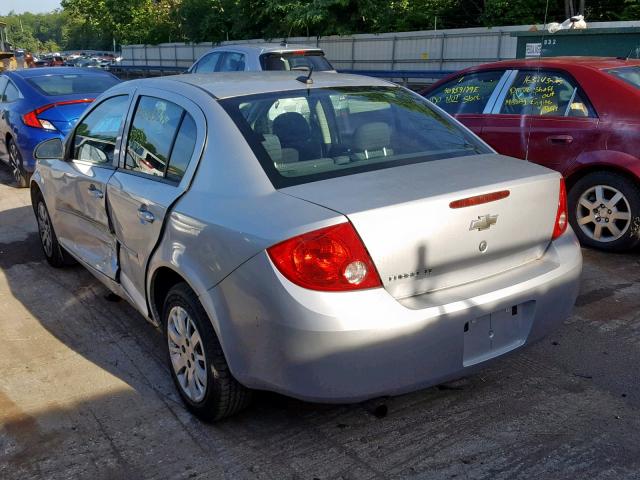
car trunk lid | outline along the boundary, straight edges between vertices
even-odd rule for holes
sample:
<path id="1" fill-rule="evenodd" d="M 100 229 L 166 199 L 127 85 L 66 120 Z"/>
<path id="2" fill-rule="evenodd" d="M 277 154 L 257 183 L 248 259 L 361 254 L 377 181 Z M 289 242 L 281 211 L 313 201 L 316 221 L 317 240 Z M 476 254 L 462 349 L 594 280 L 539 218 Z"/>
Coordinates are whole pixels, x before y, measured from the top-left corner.
<path id="1" fill-rule="evenodd" d="M 445 159 L 346 176 L 280 189 L 284 193 L 320 205 L 345 215 L 354 226 L 369 252 L 386 289 L 397 299 L 472 282 L 519 266 L 541 257 L 550 242 L 557 213 L 560 175 L 541 166 L 494 154 Z M 451 202 L 506 190 L 509 196 L 491 202 L 451 209 Z"/>
<path id="2" fill-rule="evenodd" d="M 53 124 L 58 130 L 65 134 L 71 129 L 81 115 L 98 94 L 83 94 L 79 95 L 69 95 L 58 99 L 43 106 L 43 111 L 36 116 L 42 119 L 47 120 Z"/>

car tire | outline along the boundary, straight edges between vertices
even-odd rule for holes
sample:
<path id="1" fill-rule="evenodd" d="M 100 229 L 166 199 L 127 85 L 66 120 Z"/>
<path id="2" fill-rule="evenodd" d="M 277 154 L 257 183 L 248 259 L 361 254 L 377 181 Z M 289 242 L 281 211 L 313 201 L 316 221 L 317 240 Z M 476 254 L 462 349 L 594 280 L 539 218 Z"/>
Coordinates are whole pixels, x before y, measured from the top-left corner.
<path id="1" fill-rule="evenodd" d="M 211 422 L 230 416 L 242 410 L 251 402 L 251 391 L 239 383 L 232 375 L 218 339 L 207 314 L 195 294 L 186 283 L 179 283 L 170 289 L 165 300 L 163 310 L 163 328 L 167 344 L 167 354 L 169 366 L 173 380 L 180 395 L 187 408 L 200 419 Z"/>
<path id="2" fill-rule="evenodd" d="M 34 212 L 37 220 L 39 237 L 43 252 L 48 263 L 55 268 L 59 268 L 77 263 L 59 244 L 52 224 L 51 219 L 42 194 L 39 192 L 35 195 Z"/>
<path id="3" fill-rule="evenodd" d="M 631 250 L 640 243 L 640 187 L 630 179 L 620 174 L 607 171 L 600 171 L 586 175 L 575 183 L 571 188 L 568 196 L 569 218 L 572 227 L 582 245 L 607 251 L 620 252 Z"/>
<path id="4" fill-rule="evenodd" d="M 19 188 L 26 188 L 29 184 L 31 174 L 25 171 L 22 156 L 18 147 L 12 137 L 8 141 L 7 146 L 9 154 L 9 160 L 14 180 Z"/>

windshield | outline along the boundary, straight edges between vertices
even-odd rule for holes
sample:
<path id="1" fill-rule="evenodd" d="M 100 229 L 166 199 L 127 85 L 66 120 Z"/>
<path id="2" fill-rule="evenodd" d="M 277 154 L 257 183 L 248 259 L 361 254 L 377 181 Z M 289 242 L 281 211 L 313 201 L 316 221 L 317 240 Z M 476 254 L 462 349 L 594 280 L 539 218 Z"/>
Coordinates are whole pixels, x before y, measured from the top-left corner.
<path id="1" fill-rule="evenodd" d="M 607 70 L 607 72 L 621 79 L 627 83 L 639 89 L 640 89 L 640 66 L 635 66 L 631 67 L 625 67 L 614 69 Z"/>
<path id="2" fill-rule="evenodd" d="M 299 51 L 301 52 L 270 53 L 261 55 L 260 59 L 263 70 L 277 71 L 313 68 L 314 71 L 326 71 L 333 70 L 333 66 L 327 61 L 322 52 L 318 51 Z"/>
<path id="3" fill-rule="evenodd" d="M 27 81 L 34 86 L 44 94 L 50 96 L 74 94 L 95 94 L 103 92 L 120 81 L 110 75 L 64 74 L 66 75 L 50 75 L 31 77 Z"/>
<path id="4" fill-rule="evenodd" d="M 276 188 L 280 188 L 323 179 L 409 164 L 460 156 L 487 153 L 491 151 L 472 134 L 416 94 L 399 87 L 350 87 L 342 88 L 301 90 L 232 98 L 220 102 L 242 132 Z"/>

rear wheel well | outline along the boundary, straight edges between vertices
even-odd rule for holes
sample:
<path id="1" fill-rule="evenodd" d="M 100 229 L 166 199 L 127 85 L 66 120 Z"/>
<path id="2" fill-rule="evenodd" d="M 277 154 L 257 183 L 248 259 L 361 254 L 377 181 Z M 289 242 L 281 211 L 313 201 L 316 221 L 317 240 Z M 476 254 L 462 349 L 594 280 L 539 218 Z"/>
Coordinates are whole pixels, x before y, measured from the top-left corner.
<path id="1" fill-rule="evenodd" d="M 585 167 L 567 177 L 566 180 L 567 192 L 581 179 L 590 174 L 598 172 L 610 172 L 624 177 L 636 184 L 640 185 L 639 179 L 627 171 L 621 168 L 609 165 L 595 165 L 593 166 Z"/>
<path id="2" fill-rule="evenodd" d="M 161 323 L 162 312 L 165 299 L 170 289 L 178 283 L 188 283 L 184 278 L 173 270 L 167 267 L 161 267 L 154 272 L 150 288 L 150 305 L 154 319 Z"/>

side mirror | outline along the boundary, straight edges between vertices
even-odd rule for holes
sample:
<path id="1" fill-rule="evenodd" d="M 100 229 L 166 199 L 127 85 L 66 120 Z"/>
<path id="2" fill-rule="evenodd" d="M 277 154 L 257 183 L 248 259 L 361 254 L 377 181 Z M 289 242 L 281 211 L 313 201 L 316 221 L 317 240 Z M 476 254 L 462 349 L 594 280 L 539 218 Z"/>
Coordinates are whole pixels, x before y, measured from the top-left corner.
<path id="1" fill-rule="evenodd" d="M 46 159 L 55 159 L 62 160 L 64 157 L 64 149 L 62 141 L 60 138 L 51 138 L 40 143 L 35 147 L 34 154 L 35 159 L 39 160 Z"/>

